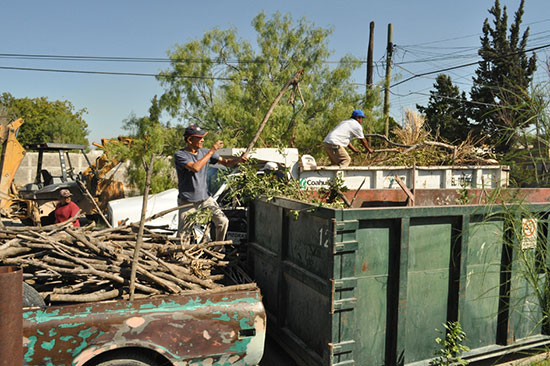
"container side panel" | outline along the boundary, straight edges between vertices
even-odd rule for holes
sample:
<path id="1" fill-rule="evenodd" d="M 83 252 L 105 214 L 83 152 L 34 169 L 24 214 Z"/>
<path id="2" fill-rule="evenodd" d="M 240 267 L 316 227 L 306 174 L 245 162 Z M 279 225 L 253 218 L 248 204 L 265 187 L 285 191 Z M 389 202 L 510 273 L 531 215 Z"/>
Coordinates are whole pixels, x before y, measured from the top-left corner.
<path id="1" fill-rule="evenodd" d="M 516 248 L 514 261 L 512 265 L 512 276 L 510 290 L 510 312 L 511 340 L 514 342 L 530 336 L 541 334 L 541 326 L 542 312 L 536 294 L 544 292 L 541 288 L 536 290 L 532 287 L 536 277 L 538 279 L 537 286 L 542 286 L 544 278 L 541 274 L 537 275 L 534 269 L 536 265 L 535 249 L 523 249 Z M 533 280 L 528 281 L 528 278 L 533 278 Z"/>
<path id="2" fill-rule="evenodd" d="M 449 269 L 452 235 L 452 223 L 444 222 L 445 218 L 411 219 L 410 234 L 407 291 L 407 305 L 405 337 L 405 359 L 406 363 L 422 360 L 430 358 L 439 347 L 433 340 L 438 336 L 442 336 L 435 331 L 443 329 L 443 325 L 447 320 L 447 303 L 449 287 Z"/>
<path id="3" fill-rule="evenodd" d="M 285 259 L 295 264 L 299 267 L 320 277 L 329 280 L 332 271 L 331 267 L 332 245 L 334 238 L 333 230 L 331 226 L 331 221 L 308 214 L 300 214 L 298 221 L 290 217 L 288 221 L 288 243 L 286 243 L 285 253 L 286 255 Z"/>
<path id="4" fill-rule="evenodd" d="M 272 317 L 278 315 L 278 290 L 279 278 L 278 274 L 279 270 L 278 265 L 274 258 L 270 256 L 262 255 L 262 252 L 258 250 L 249 251 L 254 267 L 254 279 L 262 291 L 263 302 L 267 311 L 270 315 L 270 322 L 279 320 Z"/>
<path id="5" fill-rule="evenodd" d="M 328 348 L 331 325 L 330 308 L 330 299 L 326 294 L 322 294 L 306 285 L 301 281 L 285 273 L 284 278 L 285 284 L 284 288 L 286 292 L 283 296 L 286 308 L 286 317 L 284 326 L 302 342 L 316 354 L 320 356 L 324 361 L 329 359 Z M 298 348 L 295 352 L 301 352 Z"/>
<path id="6" fill-rule="evenodd" d="M 472 219 L 469 229 L 468 254 L 468 262 L 466 266 L 466 288 L 464 298 L 458 301 L 463 301 L 460 308 L 459 321 L 467 336 L 465 344 L 472 349 L 497 344 L 497 325 L 499 300 L 500 266 L 502 255 L 503 225 L 502 220 L 485 221 Z"/>
<path id="7" fill-rule="evenodd" d="M 430 170 L 417 170 L 417 175 L 415 184 L 415 188 L 419 189 L 434 188 L 444 188 L 445 178 L 445 170 L 436 170 L 438 171 Z"/>
<path id="8" fill-rule="evenodd" d="M 277 206 L 271 205 L 266 202 L 258 201 L 255 205 L 254 216 L 255 214 L 254 220 L 256 224 L 254 227 L 255 231 L 253 236 L 255 241 L 263 247 L 276 253 L 279 253 L 282 231 L 282 208 Z"/>
<path id="9" fill-rule="evenodd" d="M 388 220 L 366 221 L 361 222 L 357 237 L 360 244 L 357 251 L 355 268 L 356 266 L 357 285 L 355 292 L 357 298 L 356 315 L 356 324 L 342 324 L 342 327 L 354 327 L 356 334 L 354 338 L 358 343 L 357 348 L 362 351 L 356 353 L 355 360 L 357 365 L 383 365 L 385 360 L 387 329 L 388 294 L 389 256 L 390 241 L 392 237 L 392 222 Z"/>
<path id="10" fill-rule="evenodd" d="M 350 189 L 358 189 L 361 187 L 362 189 L 375 188 L 376 172 L 374 171 L 350 171 L 345 171 L 345 185 Z"/>
<path id="11" fill-rule="evenodd" d="M 355 290 L 357 282 L 355 275 L 356 269 L 356 252 L 358 247 L 357 236 L 359 225 L 358 220 L 343 220 L 335 222 L 335 230 L 334 243 L 332 250 L 334 254 L 333 267 L 332 317 L 331 358 L 331 364 L 340 364 L 349 362 L 353 362 L 355 355 L 354 349 L 356 344 L 354 326 L 350 326 L 356 323 L 354 310 L 356 305 Z"/>

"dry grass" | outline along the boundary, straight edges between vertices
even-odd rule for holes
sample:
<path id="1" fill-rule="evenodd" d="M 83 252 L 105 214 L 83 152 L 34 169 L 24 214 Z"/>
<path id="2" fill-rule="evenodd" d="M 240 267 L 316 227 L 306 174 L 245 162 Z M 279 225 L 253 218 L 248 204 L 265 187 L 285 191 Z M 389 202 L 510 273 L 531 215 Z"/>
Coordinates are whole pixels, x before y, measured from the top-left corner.
<path id="1" fill-rule="evenodd" d="M 425 118 L 416 112 L 409 109 L 405 112 L 404 127 L 398 127 L 394 128 L 392 132 L 394 133 L 397 139 L 397 142 L 407 145 L 415 145 L 425 140 L 429 136 L 429 132 L 424 128 Z"/>

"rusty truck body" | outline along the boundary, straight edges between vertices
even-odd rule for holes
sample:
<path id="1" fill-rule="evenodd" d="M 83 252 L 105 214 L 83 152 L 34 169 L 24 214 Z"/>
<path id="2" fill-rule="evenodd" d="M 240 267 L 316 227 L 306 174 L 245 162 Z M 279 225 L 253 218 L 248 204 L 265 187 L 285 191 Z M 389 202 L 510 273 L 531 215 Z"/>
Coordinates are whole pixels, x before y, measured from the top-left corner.
<path id="1" fill-rule="evenodd" d="M 205 291 L 194 294 L 156 296 L 129 301 L 124 300 L 45 307 L 23 308 L 24 366 L 40 365 L 105 366 L 125 365 L 140 366 L 257 365 L 262 357 L 264 348 L 266 317 L 259 289 L 212 292 Z"/>

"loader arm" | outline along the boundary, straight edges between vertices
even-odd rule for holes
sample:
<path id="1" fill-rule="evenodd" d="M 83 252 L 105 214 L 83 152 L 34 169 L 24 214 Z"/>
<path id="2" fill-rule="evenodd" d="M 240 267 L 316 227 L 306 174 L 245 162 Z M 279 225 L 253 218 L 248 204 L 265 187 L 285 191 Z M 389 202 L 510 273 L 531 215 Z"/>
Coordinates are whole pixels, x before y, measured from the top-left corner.
<path id="1" fill-rule="evenodd" d="M 0 213 L 7 214 L 12 203 L 13 198 L 10 194 L 10 188 L 13 182 L 16 173 L 24 157 L 26 152 L 22 145 L 17 141 L 17 133 L 19 129 L 24 122 L 24 120 L 20 118 L 6 125 L 0 123 L 0 143 L 2 147 L 2 154 L 0 160 Z"/>
<path id="2" fill-rule="evenodd" d="M 97 179 L 104 179 L 111 170 L 121 163 L 115 158 L 110 156 L 106 149 L 106 145 L 110 143 L 115 142 L 120 143 L 127 146 L 131 145 L 133 139 L 126 137 L 118 137 L 118 139 L 109 139 L 103 138 L 101 144 L 93 143 L 93 145 L 99 148 L 104 150 L 104 152 L 101 156 L 97 158 L 95 162 L 91 164 L 91 166 L 82 173 L 86 176 L 91 176 L 95 175 Z"/>
<path id="3" fill-rule="evenodd" d="M 132 139 L 127 137 L 118 137 L 118 139 L 102 139 L 102 144 L 93 143 L 93 145 L 104 150 L 104 153 L 95 160 L 82 174 L 86 187 L 96 201 L 97 205 L 101 211 L 106 211 L 108 202 L 112 200 L 123 198 L 125 197 L 123 183 L 113 179 L 116 172 L 123 163 L 108 153 L 107 145 L 111 143 L 119 143 L 128 146 L 132 144 Z"/>

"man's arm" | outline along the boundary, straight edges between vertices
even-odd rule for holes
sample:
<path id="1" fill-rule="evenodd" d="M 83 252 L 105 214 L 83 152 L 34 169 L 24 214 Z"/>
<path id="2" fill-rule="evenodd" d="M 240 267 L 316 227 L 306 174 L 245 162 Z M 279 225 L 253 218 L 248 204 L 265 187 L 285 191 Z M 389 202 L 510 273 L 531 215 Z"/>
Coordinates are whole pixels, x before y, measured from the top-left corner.
<path id="1" fill-rule="evenodd" d="M 348 146 L 352 152 L 356 153 L 360 153 L 360 151 L 351 144 L 351 141 L 348 145 Z"/>
<path id="2" fill-rule="evenodd" d="M 221 157 L 220 158 L 218 162 L 223 165 L 227 167 L 233 167 L 244 161 L 246 161 L 249 159 L 245 157 L 234 157 L 229 159 Z"/>
<path id="3" fill-rule="evenodd" d="M 370 146 L 367 140 L 363 137 L 364 138 L 360 139 L 362 143 L 365 148 L 369 153 L 373 153 L 374 151 Z"/>
<path id="4" fill-rule="evenodd" d="M 352 132 L 355 136 L 356 138 L 360 140 L 362 144 L 369 153 L 373 153 L 374 151 L 370 146 L 368 142 L 364 136 L 362 128 L 360 123 L 355 123 L 357 124 L 352 124 Z M 352 148 L 351 142 L 349 145 L 351 150 L 356 153 L 359 153 L 359 151 L 353 147 Z"/>
<path id="5" fill-rule="evenodd" d="M 195 162 L 188 162 L 185 166 L 187 169 L 195 173 L 200 171 L 207 163 L 211 158 L 214 153 L 220 148 L 224 146 L 222 141 L 217 141 L 209 151 L 202 158 Z"/>

